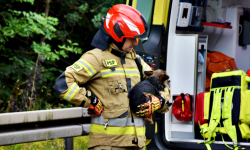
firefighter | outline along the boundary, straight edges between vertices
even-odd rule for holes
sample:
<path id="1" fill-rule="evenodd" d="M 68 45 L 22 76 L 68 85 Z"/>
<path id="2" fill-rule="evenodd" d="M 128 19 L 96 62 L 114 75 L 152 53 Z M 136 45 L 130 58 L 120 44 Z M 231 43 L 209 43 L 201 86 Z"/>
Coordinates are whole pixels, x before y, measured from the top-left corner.
<path id="1" fill-rule="evenodd" d="M 138 39 L 147 38 L 147 24 L 142 14 L 132 7 L 122 4 L 116 4 L 108 12 L 106 17 L 103 21 L 102 25 L 94 37 L 91 44 L 96 48 L 83 54 L 80 59 L 70 66 L 66 68 L 65 72 L 60 75 L 56 81 L 54 88 L 59 95 L 59 97 L 72 103 L 78 106 L 88 107 L 88 112 L 91 117 L 91 123 L 88 149 L 95 150 L 108 150 L 112 149 L 127 150 L 131 149 L 140 150 L 144 150 L 146 138 L 145 137 L 145 127 L 143 118 L 141 116 L 152 113 L 156 111 L 163 113 L 167 112 L 169 109 L 167 102 L 169 98 L 169 89 L 162 91 L 160 99 L 158 99 L 152 102 L 154 109 L 142 108 L 136 114 L 130 111 L 128 95 L 129 91 L 136 83 L 140 82 L 140 73 L 135 62 L 136 54 L 132 47 L 138 45 Z M 148 71 L 152 69 L 141 59 L 142 71 Z"/>

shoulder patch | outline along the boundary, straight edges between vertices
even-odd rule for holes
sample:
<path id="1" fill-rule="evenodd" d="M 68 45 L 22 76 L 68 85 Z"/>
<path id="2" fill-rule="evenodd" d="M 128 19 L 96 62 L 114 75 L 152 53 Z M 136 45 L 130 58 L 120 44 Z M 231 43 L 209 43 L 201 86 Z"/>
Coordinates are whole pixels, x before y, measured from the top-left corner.
<path id="1" fill-rule="evenodd" d="M 105 60 L 105 63 L 107 67 L 116 66 L 117 66 L 117 63 L 115 59 L 110 59 L 112 60 Z"/>
<path id="2" fill-rule="evenodd" d="M 77 72 L 81 71 L 81 70 L 84 68 L 76 63 L 74 63 L 74 64 L 70 66 L 70 67 L 76 71 Z"/>

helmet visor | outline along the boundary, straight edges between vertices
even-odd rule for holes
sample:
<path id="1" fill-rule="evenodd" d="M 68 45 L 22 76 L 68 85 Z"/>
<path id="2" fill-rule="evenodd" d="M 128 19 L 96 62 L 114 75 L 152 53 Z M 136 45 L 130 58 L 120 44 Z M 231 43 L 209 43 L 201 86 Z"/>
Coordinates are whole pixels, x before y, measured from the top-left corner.
<path id="1" fill-rule="evenodd" d="M 148 38 L 146 30 L 145 32 L 144 30 L 143 34 L 139 35 L 134 35 L 135 38 L 138 38 L 142 40 L 147 40 Z"/>

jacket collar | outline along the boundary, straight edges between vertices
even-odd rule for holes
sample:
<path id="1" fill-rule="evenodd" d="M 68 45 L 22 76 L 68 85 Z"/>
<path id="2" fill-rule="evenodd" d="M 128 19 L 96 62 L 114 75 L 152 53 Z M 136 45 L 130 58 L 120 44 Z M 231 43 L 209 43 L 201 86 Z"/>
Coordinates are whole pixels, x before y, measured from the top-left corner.
<path id="1" fill-rule="evenodd" d="M 136 53 L 133 48 L 130 52 L 127 53 L 121 50 L 119 50 L 115 48 L 114 47 L 112 44 L 109 44 L 109 46 L 107 50 L 111 51 L 110 52 L 118 57 L 122 58 L 122 57 L 131 59 L 135 59 L 136 57 Z"/>

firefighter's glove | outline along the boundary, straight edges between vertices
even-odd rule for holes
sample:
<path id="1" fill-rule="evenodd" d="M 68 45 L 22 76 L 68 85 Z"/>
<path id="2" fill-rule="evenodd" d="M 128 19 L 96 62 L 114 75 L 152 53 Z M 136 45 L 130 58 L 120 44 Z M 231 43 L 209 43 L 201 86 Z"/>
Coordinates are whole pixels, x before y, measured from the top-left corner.
<path id="1" fill-rule="evenodd" d="M 147 116 L 152 114 L 157 110 L 161 108 L 165 103 L 165 99 L 159 95 L 155 96 L 149 93 L 144 93 L 146 92 L 142 93 L 148 98 L 148 102 L 143 104 L 141 104 L 137 106 L 137 110 L 136 115 L 139 116 Z"/>
<path id="2" fill-rule="evenodd" d="M 90 97 L 91 102 L 88 108 L 88 115 L 89 113 L 91 117 L 96 117 L 100 116 L 103 109 L 104 108 L 102 103 L 98 97 L 97 97 L 92 93 L 91 92 L 91 96 L 88 97 L 86 93 L 86 95 L 89 99 Z"/>

